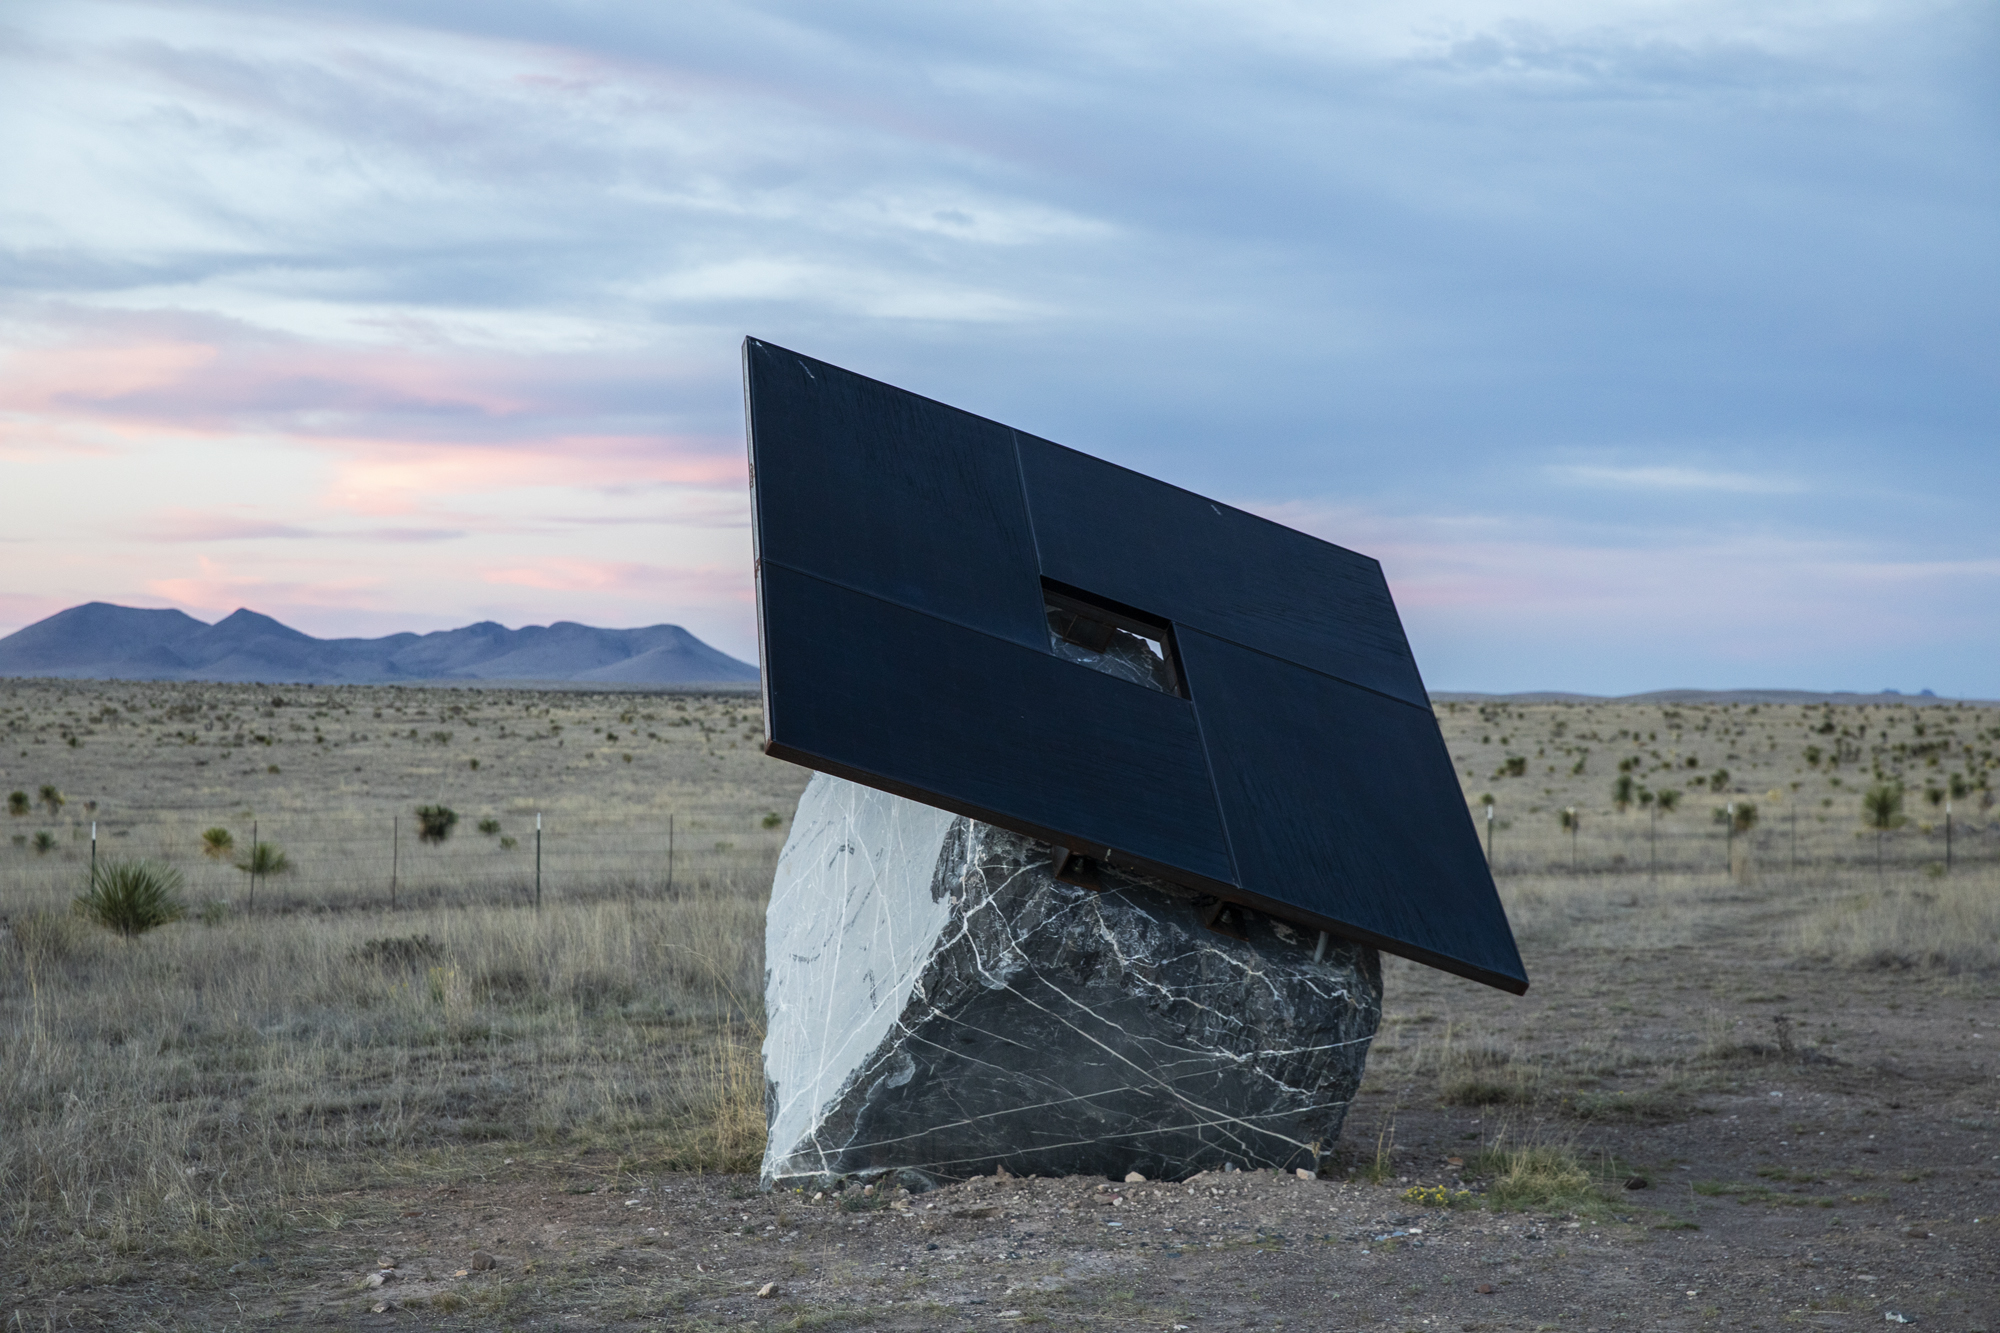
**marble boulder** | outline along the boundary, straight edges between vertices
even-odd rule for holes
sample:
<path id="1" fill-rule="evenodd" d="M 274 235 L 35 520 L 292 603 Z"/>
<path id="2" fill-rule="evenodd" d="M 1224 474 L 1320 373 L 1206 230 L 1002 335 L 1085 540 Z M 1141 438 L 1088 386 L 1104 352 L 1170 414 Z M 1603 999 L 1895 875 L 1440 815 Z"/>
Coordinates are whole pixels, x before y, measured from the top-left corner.
<path id="1" fill-rule="evenodd" d="M 778 864 L 767 922 L 766 1185 L 781 1186 L 889 1174 L 913 1189 L 1005 1168 L 1015 1174 L 1175 1177 L 1228 1165 L 1314 1168 L 1336 1140 L 1380 1018 L 1380 963 L 1373 948 L 1319 938 L 1253 913 L 1230 913 L 1241 940 L 1208 930 L 1209 902 L 1180 887 L 1104 869 L 1094 889 L 1056 879 L 1046 844 L 821 774 L 809 783 Z"/>

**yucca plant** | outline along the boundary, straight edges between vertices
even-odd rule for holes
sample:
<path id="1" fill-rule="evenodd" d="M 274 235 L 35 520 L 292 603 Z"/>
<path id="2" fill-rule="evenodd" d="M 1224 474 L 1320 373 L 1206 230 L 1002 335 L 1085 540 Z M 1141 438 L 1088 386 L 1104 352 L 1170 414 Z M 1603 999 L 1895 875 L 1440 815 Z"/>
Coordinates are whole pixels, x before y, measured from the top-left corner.
<path id="1" fill-rule="evenodd" d="M 421 842 L 440 844 L 447 839 L 458 820 L 456 812 L 440 805 L 418 806 L 415 812 L 419 827 L 418 835 Z"/>
<path id="2" fill-rule="evenodd" d="M 10 793 L 7 799 L 8 810 L 9 816 L 24 817 L 30 813 L 31 803 L 28 794 L 24 791 L 17 790 Z"/>
<path id="3" fill-rule="evenodd" d="M 33 846 L 37 854 L 45 854 L 55 849 L 57 844 L 54 835 L 48 831 L 42 830 L 34 834 Z"/>
<path id="4" fill-rule="evenodd" d="M 236 868 L 255 877 L 287 873 L 292 869 L 292 863 L 279 846 L 269 842 L 259 841 L 254 843 L 248 854 L 235 862 Z"/>
<path id="5" fill-rule="evenodd" d="M 178 870 L 158 863 L 137 860 L 108 862 L 96 870 L 90 892 L 75 900 L 80 913 L 128 938 L 181 918 L 186 912 L 177 895 L 184 879 Z"/>
<path id="6" fill-rule="evenodd" d="M 1884 781 L 1872 785 L 1864 794 L 1862 804 L 1867 823 L 1877 833 L 1878 885 L 1884 877 L 1883 850 L 1883 836 L 1886 831 L 1899 827 L 1906 821 L 1903 812 L 1904 790 L 1900 782 Z"/>
<path id="7" fill-rule="evenodd" d="M 58 814 L 66 803 L 66 799 L 57 787 L 52 784 L 43 784 L 39 787 L 38 798 L 52 817 Z"/>
<path id="8" fill-rule="evenodd" d="M 234 850 L 233 836 L 226 828 L 216 827 L 205 830 L 201 835 L 203 854 L 212 859 L 226 859 Z"/>
<path id="9" fill-rule="evenodd" d="M 1754 803 L 1746 801 L 1733 801 L 1724 806 L 1714 807 L 1712 814 L 1713 822 L 1727 826 L 1732 834 L 1748 832 L 1758 821 L 1758 810 Z"/>

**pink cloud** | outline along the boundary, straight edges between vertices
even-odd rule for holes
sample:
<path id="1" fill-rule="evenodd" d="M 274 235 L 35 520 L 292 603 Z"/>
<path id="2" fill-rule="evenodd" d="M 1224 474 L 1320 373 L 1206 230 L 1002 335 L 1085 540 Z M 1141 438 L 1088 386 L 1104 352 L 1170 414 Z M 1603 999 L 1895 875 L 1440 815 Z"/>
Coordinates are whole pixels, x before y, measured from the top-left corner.
<path id="1" fill-rule="evenodd" d="M 385 578 L 350 575 L 326 580 L 283 580 L 256 574 L 237 574 L 226 565 L 203 555 L 195 559 L 200 572 L 195 576 L 146 580 L 143 585 L 148 594 L 184 608 L 197 608 L 222 615 L 243 605 L 270 613 L 269 607 L 298 606 L 362 609 L 378 604 L 390 585 Z"/>
<path id="2" fill-rule="evenodd" d="M 197 511 L 188 509 L 168 509 L 159 512 L 144 534 L 152 540 L 166 542 L 199 542 L 237 540 L 310 538 L 316 535 L 311 529 L 226 513 Z"/>
<path id="3" fill-rule="evenodd" d="M 309 433 L 313 419 L 399 411 L 502 419 L 553 406 L 561 378 L 547 375 L 546 359 L 450 350 L 379 349 L 309 344 L 214 321 L 126 319 L 88 328 L 70 343 L 15 350 L 0 365 L 0 410 L 71 413 L 111 420 L 214 430 L 228 425 L 292 420 L 293 428 Z"/>
<path id="4" fill-rule="evenodd" d="M 400 514 L 434 505 L 438 497 L 520 490 L 583 489 L 612 494 L 655 488 L 722 492 L 747 489 L 746 463 L 736 435 L 634 430 L 603 405 L 654 396 L 675 368 L 625 357 L 496 353 L 448 346 L 385 350 L 306 343 L 219 320 L 161 316 L 74 316 L 47 344 L 0 353 L 0 447 L 25 458 L 105 454 L 160 444 L 249 444 L 262 451 L 287 449 L 326 461 L 324 505 L 353 514 Z M 285 524 L 167 518 L 161 535 L 176 541 L 304 534 Z"/>
<path id="5" fill-rule="evenodd" d="M 10 352 L 0 366 L 0 409 L 21 412 L 68 410 L 77 404 L 108 400 L 183 383 L 214 362 L 218 355 L 216 347 L 194 342 L 163 340 L 139 340 L 120 344 L 30 348 Z"/>
<path id="6" fill-rule="evenodd" d="M 336 445 L 356 439 L 502 445 L 519 437 L 531 442 L 559 436 L 609 434 L 575 424 L 632 412 L 623 404 L 652 401 L 664 385 L 704 379 L 713 368 L 678 365 L 654 355 L 501 351 L 410 339 L 391 347 L 313 342 L 221 319 L 186 316 L 46 312 L 41 344 L 0 350 L 0 412 L 126 425 L 144 430 L 277 434 Z M 733 436 L 635 436 L 670 442 L 675 450 L 729 453 L 740 448 Z"/>
<path id="7" fill-rule="evenodd" d="M 553 557 L 536 565 L 484 570 L 481 576 L 487 583 L 563 592 L 615 592 L 656 597 L 669 588 L 684 596 L 692 593 L 701 601 L 750 602 L 752 593 L 745 569 L 712 565 L 689 568 L 673 568 L 630 562 L 584 560 L 568 557 Z"/>
<path id="8" fill-rule="evenodd" d="M 705 442 L 651 436 L 557 435 L 528 444 L 483 445 L 351 439 L 315 441 L 317 447 L 340 453 L 327 499 L 337 507 L 364 513 L 405 512 L 436 496 L 518 489 L 564 487 L 594 489 L 645 484 L 706 488 L 747 487 L 747 464 L 740 451 L 725 456 L 711 451 Z"/>

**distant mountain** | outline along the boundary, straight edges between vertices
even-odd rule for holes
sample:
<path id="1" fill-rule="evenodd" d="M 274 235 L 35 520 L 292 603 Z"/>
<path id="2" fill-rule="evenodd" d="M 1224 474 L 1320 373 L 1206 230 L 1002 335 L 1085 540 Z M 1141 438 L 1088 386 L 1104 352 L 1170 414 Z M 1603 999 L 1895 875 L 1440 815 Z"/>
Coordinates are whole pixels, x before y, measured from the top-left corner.
<path id="1" fill-rule="evenodd" d="M 91 602 L 63 611 L 0 639 L 0 677 L 336 684 L 368 684 L 473 681 L 579 682 L 626 685 L 753 684 L 758 670 L 709 646 L 676 625 L 634 629 L 601 629 L 568 622 L 510 630 L 492 621 L 423 635 L 405 633 L 374 639 L 317 639 L 245 608 L 210 626 L 177 610 L 147 610 Z"/>
<path id="2" fill-rule="evenodd" d="M 1440 691 L 1431 695 L 1432 702 L 1541 704 L 1546 703 L 1688 704 L 1853 705 L 1926 705 L 1984 701 L 1940 697 L 1927 688 L 1916 694 L 1903 694 L 1892 688 L 1875 693 L 1810 691 L 1789 689 L 1769 688 L 1722 690 L 1672 689 L 1622 696 L 1604 696 L 1562 692 L 1532 692 L 1497 694 Z"/>

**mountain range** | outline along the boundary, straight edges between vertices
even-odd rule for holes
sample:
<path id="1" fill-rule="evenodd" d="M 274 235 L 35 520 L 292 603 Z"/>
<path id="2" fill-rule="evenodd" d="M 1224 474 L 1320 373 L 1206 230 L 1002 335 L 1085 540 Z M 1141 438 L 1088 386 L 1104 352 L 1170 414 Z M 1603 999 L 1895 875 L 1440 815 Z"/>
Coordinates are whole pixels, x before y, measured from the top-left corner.
<path id="1" fill-rule="evenodd" d="M 139 609 L 94 602 L 67 609 L 0 639 L 0 677 L 23 677 L 327 684 L 378 684 L 466 681 L 586 683 L 600 685 L 745 685 L 757 682 L 757 669 L 706 644 L 678 625 L 608 630 L 569 622 L 510 630 L 492 621 L 426 634 L 402 633 L 379 638 L 318 639 L 244 608 L 211 625 L 174 609 Z"/>

